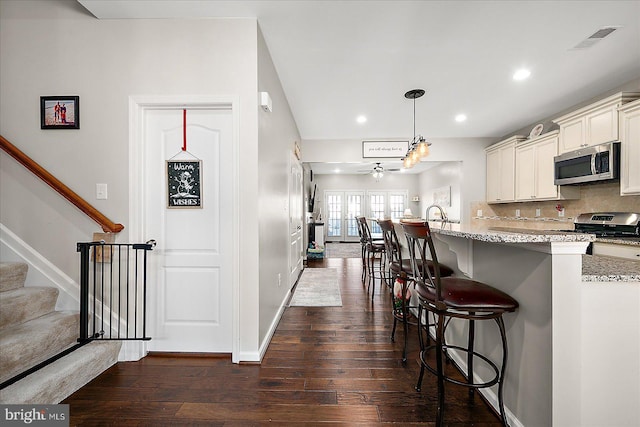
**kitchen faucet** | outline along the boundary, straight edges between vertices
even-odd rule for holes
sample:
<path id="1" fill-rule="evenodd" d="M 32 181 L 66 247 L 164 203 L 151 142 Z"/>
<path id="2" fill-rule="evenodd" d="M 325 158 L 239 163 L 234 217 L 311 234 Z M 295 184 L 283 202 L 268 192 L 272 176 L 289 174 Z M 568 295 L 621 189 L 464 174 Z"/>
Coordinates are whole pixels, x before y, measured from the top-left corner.
<path id="1" fill-rule="evenodd" d="M 426 221 L 429 221 L 429 213 L 431 208 L 436 208 L 440 211 L 442 223 L 443 227 L 448 221 L 448 218 L 444 210 L 440 205 L 436 204 L 433 204 L 426 208 Z"/>

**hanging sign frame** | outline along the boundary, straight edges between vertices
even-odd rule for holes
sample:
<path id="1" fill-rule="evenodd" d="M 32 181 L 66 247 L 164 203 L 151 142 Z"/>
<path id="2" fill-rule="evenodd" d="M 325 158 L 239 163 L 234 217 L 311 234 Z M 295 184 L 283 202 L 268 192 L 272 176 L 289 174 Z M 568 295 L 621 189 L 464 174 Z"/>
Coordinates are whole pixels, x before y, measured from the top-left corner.
<path id="1" fill-rule="evenodd" d="M 188 160 L 166 160 L 167 184 L 167 208 L 174 209 L 202 209 L 201 186 L 201 181 L 202 161 L 198 159 Z"/>

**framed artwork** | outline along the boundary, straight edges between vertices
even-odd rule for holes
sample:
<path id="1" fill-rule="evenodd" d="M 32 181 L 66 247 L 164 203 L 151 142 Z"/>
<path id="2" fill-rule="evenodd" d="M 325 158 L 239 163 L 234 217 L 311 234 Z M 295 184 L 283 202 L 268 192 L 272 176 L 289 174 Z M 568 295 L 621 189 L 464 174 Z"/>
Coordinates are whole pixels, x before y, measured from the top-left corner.
<path id="1" fill-rule="evenodd" d="M 167 160 L 167 208 L 202 208 L 201 191 L 201 170 L 202 160 Z"/>
<path id="2" fill-rule="evenodd" d="M 79 114 L 79 96 L 40 96 L 40 103 L 41 129 L 80 129 Z"/>
<path id="3" fill-rule="evenodd" d="M 446 186 L 434 190 L 433 195 L 433 203 L 439 205 L 443 207 L 451 207 L 451 186 Z"/>
<path id="4" fill-rule="evenodd" d="M 409 141 L 362 141 L 362 158 L 404 158 L 408 150 L 409 145 Z"/>

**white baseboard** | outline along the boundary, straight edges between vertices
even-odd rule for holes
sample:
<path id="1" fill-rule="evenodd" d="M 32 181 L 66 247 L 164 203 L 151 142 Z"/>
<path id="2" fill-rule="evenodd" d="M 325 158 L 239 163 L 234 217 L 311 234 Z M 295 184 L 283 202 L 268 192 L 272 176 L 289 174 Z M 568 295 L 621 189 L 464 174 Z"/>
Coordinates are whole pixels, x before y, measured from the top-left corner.
<path id="1" fill-rule="evenodd" d="M 291 296 L 291 288 L 285 295 L 282 301 L 278 311 L 272 322 L 266 335 L 260 346 L 258 354 L 258 360 L 250 360 L 253 361 L 261 361 L 264 356 L 266 352 L 277 327 L 286 307 L 286 305 L 289 300 Z M 245 361 L 244 359 L 240 358 L 240 361 Z"/>
<path id="2" fill-rule="evenodd" d="M 79 284 L 54 265 L 5 226 L 0 223 L 0 259 L 4 262 L 23 262 L 29 265 L 29 270 L 25 286 L 46 286 L 59 288 L 60 293 L 56 305 L 56 310 L 66 310 L 79 311 Z"/>

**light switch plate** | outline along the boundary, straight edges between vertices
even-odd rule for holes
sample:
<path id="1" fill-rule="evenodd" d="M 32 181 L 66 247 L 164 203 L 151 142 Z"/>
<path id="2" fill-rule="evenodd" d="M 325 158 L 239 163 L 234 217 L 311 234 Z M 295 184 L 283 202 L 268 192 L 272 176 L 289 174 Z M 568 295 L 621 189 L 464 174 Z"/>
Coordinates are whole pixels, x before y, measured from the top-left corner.
<path id="1" fill-rule="evenodd" d="M 520 217 L 520 209 L 516 209 L 515 211 L 515 215 L 516 217 Z"/>
<path id="2" fill-rule="evenodd" d="M 483 211 L 479 209 L 477 211 L 477 215 L 475 216 L 479 217 L 482 217 Z"/>
<path id="3" fill-rule="evenodd" d="M 96 199 L 101 200 L 106 200 L 108 197 L 108 188 L 106 183 L 100 183 L 96 184 Z"/>
<path id="4" fill-rule="evenodd" d="M 541 209 L 537 208 L 535 212 L 535 216 L 538 217 L 542 216 L 541 215 Z"/>

